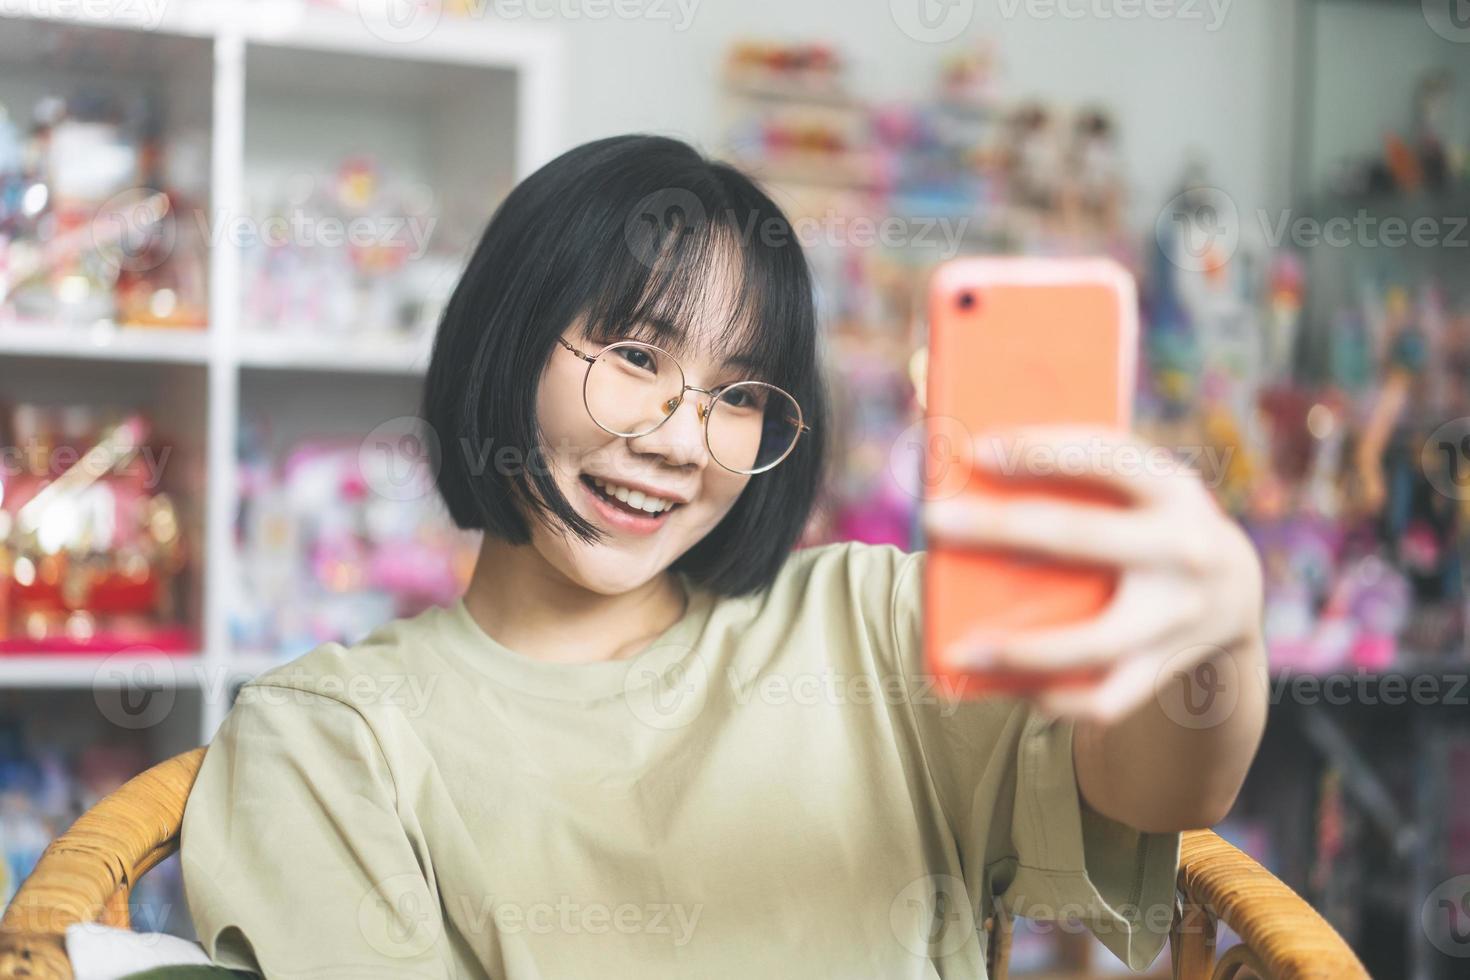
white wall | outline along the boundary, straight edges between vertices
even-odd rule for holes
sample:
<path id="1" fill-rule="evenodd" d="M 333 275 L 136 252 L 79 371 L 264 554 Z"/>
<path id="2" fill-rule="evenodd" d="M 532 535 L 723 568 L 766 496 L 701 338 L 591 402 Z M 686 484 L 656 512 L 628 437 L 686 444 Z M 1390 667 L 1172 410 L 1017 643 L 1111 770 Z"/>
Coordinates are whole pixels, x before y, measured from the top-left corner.
<path id="1" fill-rule="evenodd" d="M 928 0 L 936 11 L 973 9 L 969 24 L 956 39 L 936 44 L 916 40 L 899 28 L 892 8 L 927 0 L 685 0 L 694 9 L 684 30 L 676 0 L 658 0 L 668 20 L 562 19 L 568 42 L 568 104 L 564 133 L 569 143 L 636 129 L 678 135 L 713 150 L 720 141 L 719 72 L 728 43 L 742 37 L 820 40 L 833 44 L 850 58 L 853 87 L 863 96 L 892 100 L 919 97 L 931 90 L 939 59 L 984 37 L 996 38 L 1003 63 L 1005 91 L 1020 97 L 1036 95 L 1071 103 L 1093 100 L 1112 107 L 1119 119 L 1135 220 L 1149 222 L 1170 195 L 1192 148 L 1211 164 L 1211 177 L 1245 210 L 1284 205 L 1289 187 L 1289 102 L 1292 7 L 1286 0 L 1131 0 L 1136 6 L 1174 2 L 1186 12 L 1172 17 L 1122 19 L 1130 0 L 999 0 Z"/>
<path id="2" fill-rule="evenodd" d="M 1318 185 L 1325 182 L 1341 159 L 1382 154 L 1384 130 L 1389 127 L 1409 139 L 1414 95 L 1418 81 L 1430 68 L 1450 68 L 1456 85 L 1455 116 L 1450 122 L 1449 138 L 1462 144 L 1470 134 L 1470 34 L 1458 43 L 1425 29 L 1426 22 L 1419 4 L 1339 3 L 1326 6 L 1318 14 L 1319 55 L 1316 76 L 1321 108 L 1312 123 L 1310 165 Z M 1373 69 L 1364 71 L 1364 62 L 1371 58 Z"/>

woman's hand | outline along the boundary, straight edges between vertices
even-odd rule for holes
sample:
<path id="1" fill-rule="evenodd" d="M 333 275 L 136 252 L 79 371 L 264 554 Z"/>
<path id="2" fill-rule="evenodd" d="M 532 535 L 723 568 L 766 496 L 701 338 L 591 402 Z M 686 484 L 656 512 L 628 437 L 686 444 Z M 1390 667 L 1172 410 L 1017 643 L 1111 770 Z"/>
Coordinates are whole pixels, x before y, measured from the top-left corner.
<path id="1" fill-rule="evenodd" d="M 1059 499 L 985 500 L 954 498 L 928 503 L 923 516 L 927 535 L 950 546 L 1011 550 L 1116 567 L 1119 577 L 1116 593 L 1102 612 L 1088 621 L 1030 632 L 974 634 L 948 653 L 956 666 L 1003 672 L 1096 672 L 1094 684 L 1049 687 L 1034 696 L 1041 710 L 1089 722 L 1078 734 L 1078 779 L 1085 792 L 1100 770 L 1111 772 L 1112 787 L 1099 780 L 1086 796 L 1095 808 L 1139 825 L 1198 825 L 1232 800 L 1259 739 L 1265 712 L 1265 662 L 1261 631 L 1261 570 L 1255 551 L 1242 530 L 1221 511 L 1198 476 L 1162 448 L 1108 429 L 1023 429 L 1003 439 L 983 437 L 975 443 L 975 463 L 996 479 L 1083 481 L 1110 487 L 1124 495 L 1132 506 L 1113 508 Z M 1150 807 L 1147 799 L 1109 801 L 1163 778 L 1180 778 L 1189 805 L 1203 797 L 1202 810 Z M 1215 766 L 1206 778 L 1189 778 L 1191 767 Z M 1102 731 L 1125 727 L 1109 747 Z M 1210 711 L 1193 718 L 1203 693 Z M 1087 753 L 1101 753 L 1090 766 L 1082 765 Z"/>

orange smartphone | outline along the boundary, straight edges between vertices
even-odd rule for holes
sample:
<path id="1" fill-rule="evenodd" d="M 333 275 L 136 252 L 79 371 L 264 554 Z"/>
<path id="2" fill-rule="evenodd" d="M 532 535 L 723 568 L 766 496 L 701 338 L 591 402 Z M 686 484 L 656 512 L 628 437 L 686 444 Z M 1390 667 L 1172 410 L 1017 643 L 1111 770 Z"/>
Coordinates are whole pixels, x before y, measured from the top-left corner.
<path id="1" fill-rule="evenodd" d="M 1123 506 L 1127 502 L 1114 491 L 1080 480 L 989 476 L 971 466 L 971 439 L 1016 427 L 1041 424 L 1078 424 L 1128 429 L 1131 423 L 1137 344 L 1137 303 L 1133 279 L 1125 269 L 1109 259 L 999 258 L 956 259 L 938 267 L 930 283 L 923 490 L 926 501 L 966 494 L 990 497 L 1061 496 L 1100 506 Z M 1094 672 L 980 672 L 952 667 L 942 656 L 948 645 L 978 629 L 1001 635 L 1056 626 L 1091 618 L 1111 599 L 1117 574 L 1106 567 L 1066 563 L 1015 552 L 986 552 L 934 542 L 927 553 L 924 589 L 924 654 L 926 670 L 959 698 L 991 693 L 1023 694 L 1051 686 L 1082 683 L 1095 679 Z M 1042 462 L 1005 458 L 1004 466 Z"/>

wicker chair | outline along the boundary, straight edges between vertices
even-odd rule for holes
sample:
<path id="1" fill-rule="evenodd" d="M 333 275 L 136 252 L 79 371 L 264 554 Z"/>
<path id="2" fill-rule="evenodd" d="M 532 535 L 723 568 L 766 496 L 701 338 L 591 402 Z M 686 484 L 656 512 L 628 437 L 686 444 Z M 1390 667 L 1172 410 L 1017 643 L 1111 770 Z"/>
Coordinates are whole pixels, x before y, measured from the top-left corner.
<path id="1" fill-rule="evenodd" d="M 64 933 L 70 923 L 89 921 L 129 927 L 128 897 L 138 878 L 176 850 L 184 806 L 206 749 L 198 748 L 154 766 L 106 797 L 49 845 L 0 920 L 0 980 L 71 980 L 73 975 L 65 952 Z M 1369 976 L 1346 943 L 1308 904 L 1258 864 L 1208 830 L 1184 834 L 1178 875 L 1179 897 L 1171 938 L 1173 976 L 1185 980 L 1237 980 L 1254 974 L 1263 978 L 1345 980 Z M 991 977 L 1005 978 L 1010 931 L 1006 923 L 988 919 Z M 1217 923 L 1224 921 L 1243 939 L 1216 961 L 1215 946 Z"/>

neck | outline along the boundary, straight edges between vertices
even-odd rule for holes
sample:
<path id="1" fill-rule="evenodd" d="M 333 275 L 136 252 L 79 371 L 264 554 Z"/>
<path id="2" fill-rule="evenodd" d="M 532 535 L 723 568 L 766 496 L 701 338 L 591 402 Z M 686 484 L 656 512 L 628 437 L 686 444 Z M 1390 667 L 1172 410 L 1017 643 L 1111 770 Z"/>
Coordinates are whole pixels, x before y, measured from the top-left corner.
<path id="1" fill-rule="evenodd" d="M 513 545 L 486 537 L 464 596 L 465 608 L 483 630 L 499 643 L 522 656 L 550 662 L 581 663 L 618 659 L 635 654 L 685 614 L 685 593 L 677 578 L 667 570 L 627 593 L 608 595 L 587 590 L 547 562 L 534 547 Z"/>

